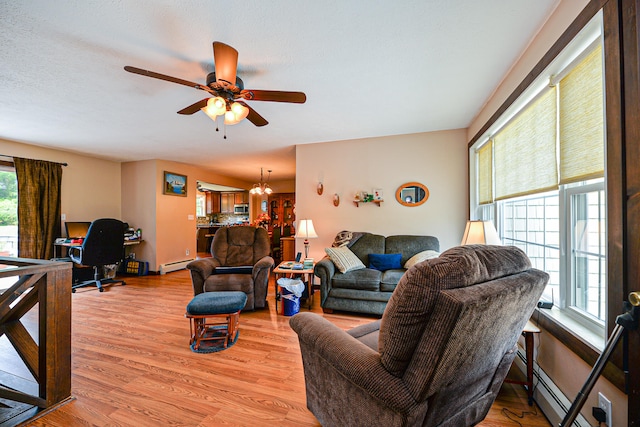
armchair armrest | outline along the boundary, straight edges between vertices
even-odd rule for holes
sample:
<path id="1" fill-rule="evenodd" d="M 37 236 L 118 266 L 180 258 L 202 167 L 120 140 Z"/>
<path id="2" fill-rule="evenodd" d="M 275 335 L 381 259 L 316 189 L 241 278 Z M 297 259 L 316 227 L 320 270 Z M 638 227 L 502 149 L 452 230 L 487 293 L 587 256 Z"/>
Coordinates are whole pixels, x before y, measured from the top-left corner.
<path id="1" fill-rule="evenodd" d="M 344 331 L 317 314 L 304 312 L 293 316 L 290 320 L 290 325 L 298 335 L 303 356 L 303 362 L 307 358 L 312 360 L 316 368 L 321 365 L 325 369 L 334 369 L 351 384 L 354 389 L 361 389 L 378 399 L 386 405 L 399 412 L 406 413 L 417 405 L 401 378 L 391 375 L 381 364 L 379 354 Z M 324 382 L 320 379 L 316 386 L 321 388 Z M 316 378 L 305 378 L 313 382 Z"/>
<path id="2" fill-rule="evenodd" d="M 274 259 L 270 256 L 265 256 L 259 260 L 253 267 L 252 273 L 255 281 L 258 274 L 262 271 L 267 270 L 267 274 L 270 274 L 270 270 L 274 267 Z"/>
<path id="3" fill-rule="evenodd" d="M 274 259 L 270 256 L 265 256 L 259 260 L 253 267 L 252 275 L 254 282 L 254 295 L 256 308 L 262 308 L 266 306 L 266 301 L 268 289 L 269 277 L 274 266 Z"/>
<path id="4" fill-rule="evenodd" d="M 207 279 L 220 264 L 215 258 L 201 258 L 203 259 L 198 259 L 191 262 L 186 266 L 190 271 L 194 291 L 194 295 L 202 293 L 205 280 Z"/>

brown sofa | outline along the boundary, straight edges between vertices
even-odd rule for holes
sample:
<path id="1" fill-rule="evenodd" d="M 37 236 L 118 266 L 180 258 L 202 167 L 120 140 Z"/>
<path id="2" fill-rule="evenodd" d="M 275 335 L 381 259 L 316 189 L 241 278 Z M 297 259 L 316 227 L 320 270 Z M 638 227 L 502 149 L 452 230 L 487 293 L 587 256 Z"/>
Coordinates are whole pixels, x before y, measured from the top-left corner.
<path id="1" fill-rule="evenodd" d="M 299 337 L 306 386 L 307 406 L 323 426 L 472 426 L 484 419 L 492 404 L 515 356 L 517 339 L 533 311 L 548 280 L 547 273 L 532 268 L 526 254 L 516 247 L 475 245 L 455 247 L 435 258 L 417 264 L 408 270 L 398 284 L 381 319 L 345 332 L 317 314 L 305 312 L 290 318 L 290 324 Z"/>
<path id="2" fill-rule="evenodd" d="M 223 291 L 243 291 L 247 296 L 247 301 L 243 310 L 251 310 L 265 307 L 269 277 L 274 265 L 274 261 L 270 255 L 270 243 L 267 231 L 263 228 L 259 228 L 247 226 L 222 227 L 216 232 L 211 245 L 211 258 L 203 258 L 190 262 L 187 266 L 191 274 L 194 295 L 204 292 Z"/>

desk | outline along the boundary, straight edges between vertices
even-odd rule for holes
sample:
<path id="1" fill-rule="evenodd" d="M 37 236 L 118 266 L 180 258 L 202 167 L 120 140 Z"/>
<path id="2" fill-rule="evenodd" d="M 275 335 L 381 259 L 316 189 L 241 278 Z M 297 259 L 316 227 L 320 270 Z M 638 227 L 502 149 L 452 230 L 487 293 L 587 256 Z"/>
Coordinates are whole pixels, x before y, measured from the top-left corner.
<path id="1" fill-rule="evenodd" d="M 520 384 L 526 387 L 529 405 L 533 405 L 533 375 L 534 353 L 534 335 L 540 333 L 540 329 L 530 321 L 528 321 L 522 333 L 525 340 L 525 351 L 527 372 L 525 381 L 514 379 L 505 379 L 506 383 Z"/>
<path id="2" fill-rule="evenodd" d="M 54 242 L 54 258 L 58 258 L 62 257 L 62 248 L 68 248 L 77 247 L 81 247 L 83 243 L 60 242 Z M 124 242 L 125 249 L 128 246 L 139 245 L 144 240 L 128 240 Z M 58 250 L 60 250 L 60 254 L 58 254 Z M 123 260 L 125 257 L 123 253 Z"/>
<path id="3" fill-rule="evenodd" d="M 286 262 L 282 261 L 273 271 L 275 278 L 275 296 L 276 314 L 278 311 L 278 302 L 280 298 L 280 293 L 278 290 L 278 286 L 277 282 L 278 278 L 288 276 L 292 278 L 296 276 L 300 276 L 305 284 L 305 290 L 307 293 L 308 308 L 311 309 L 312 305 L 312 300 L 314 293 L 314 288 L 313 284 L 314 280 L 314 268 L 300 269 L 295 270 L 290 268 L 284 268 L 280 267 Z"/>

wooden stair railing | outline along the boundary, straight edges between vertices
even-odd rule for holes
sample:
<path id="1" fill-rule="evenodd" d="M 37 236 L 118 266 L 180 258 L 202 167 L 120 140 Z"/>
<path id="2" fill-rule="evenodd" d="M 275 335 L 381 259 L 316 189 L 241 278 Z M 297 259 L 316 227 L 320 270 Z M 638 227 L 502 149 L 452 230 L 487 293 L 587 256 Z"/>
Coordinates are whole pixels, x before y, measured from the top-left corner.
<path id="1" fill-rule="evenodd" d="M 12 285 L 0 293 L 0 337 L 6 336 L 38 384 L 38 395 L 32 395 L 26 392 L 0 385 L 0 398 L 45 408 L 49 408 L 69 398 L 71 394 L 71 292 L 72 270 L 71 263 L 19 258 L 0 257 L 0 280 L 10 283 L 15 279 Z M 32 337 L 20 320 L 38 303 L 38 322 L 37 343 Z"/>

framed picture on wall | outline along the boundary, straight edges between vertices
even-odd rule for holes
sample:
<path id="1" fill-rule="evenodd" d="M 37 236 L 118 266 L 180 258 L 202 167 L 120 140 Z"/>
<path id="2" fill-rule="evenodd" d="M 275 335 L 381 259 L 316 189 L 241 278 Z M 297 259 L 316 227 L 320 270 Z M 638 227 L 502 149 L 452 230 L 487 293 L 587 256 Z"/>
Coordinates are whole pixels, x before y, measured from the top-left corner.
<path id="1" fill-rule="evenodd" d="M 164 179 L 163 194 L 181 196 L 187 197 L 187 176 L 171 172 L 164 171 Z"/>

